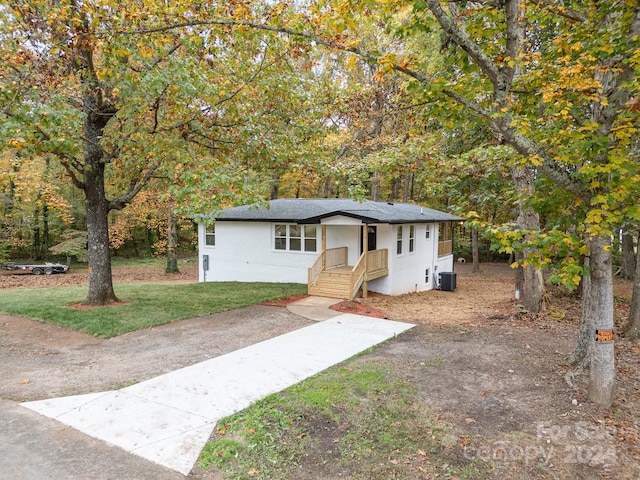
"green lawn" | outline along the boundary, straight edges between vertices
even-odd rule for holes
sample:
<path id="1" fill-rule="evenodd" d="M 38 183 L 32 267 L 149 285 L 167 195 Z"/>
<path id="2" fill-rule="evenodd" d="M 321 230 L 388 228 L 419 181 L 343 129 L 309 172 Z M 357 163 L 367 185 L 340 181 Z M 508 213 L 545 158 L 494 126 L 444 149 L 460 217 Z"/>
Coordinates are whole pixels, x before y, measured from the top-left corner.
<path id="1" fill-rule="evenodd" d="M 104 338 L 108 338 L 139 329 L 179 320 L 241 307 L 277 298 L 306 293 L 306 285 L 300 284 L 246 283 L 231 282 L 207 283 L 179 285 L 125 284 L 115 285 L 115 292 L 119 299 L 128 303 L 119 305 L 83 310 L 68 307 L 68 305 L 82 302 L 86 296 L 87 287 L 58 287 L 42 289 L 8 290 L 0 292 L 0 312 L 32 318 L 86 332 Z"/>
<path id="2" fill-rule="evenodd" d="M 201 452 L 199 467 L 206 470 L 216 469 L 223 478 L 238 480 L 282 480 L 296 478 L 337 478 L 343 476 L 352 479 L 373 480 L 433 478 L 468 480 L 490 478 L 490 466 L 472 462 L 459 463 L 460 450 L 458 433 L 438 417 L 419 396 L 416 388 L 404 379 L 402 366 L 381 360 L 369 361 L 355 358 L 255 403 L 250 407 L 218 422 L 217 433 Z"/>

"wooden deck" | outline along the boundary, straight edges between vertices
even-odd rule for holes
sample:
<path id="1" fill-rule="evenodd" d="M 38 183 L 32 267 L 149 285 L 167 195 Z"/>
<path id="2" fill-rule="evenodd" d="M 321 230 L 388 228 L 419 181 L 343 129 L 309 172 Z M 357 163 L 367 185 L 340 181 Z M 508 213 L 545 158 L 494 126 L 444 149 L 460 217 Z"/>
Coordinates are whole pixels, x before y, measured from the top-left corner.
<path id="1" fill-rule="evenodd" d="M 364 256 L 362 256 L 356 266 L 344 265 L 321 268 L 322 263 L 332 255 L 330 251 L 322 252 L 312 267 L 309 268 L 309 276 L 308 293 L 312 295 L 350 300 L 355 297 L 363 282 L 373 280 L 388 275 L 388 254 L 387 249 L 368 252 L 366 273 L 364 269 Z M 344 250 L 344 258 L 346 258 L 346 250 L 343 246 L 340 250 Z"/>

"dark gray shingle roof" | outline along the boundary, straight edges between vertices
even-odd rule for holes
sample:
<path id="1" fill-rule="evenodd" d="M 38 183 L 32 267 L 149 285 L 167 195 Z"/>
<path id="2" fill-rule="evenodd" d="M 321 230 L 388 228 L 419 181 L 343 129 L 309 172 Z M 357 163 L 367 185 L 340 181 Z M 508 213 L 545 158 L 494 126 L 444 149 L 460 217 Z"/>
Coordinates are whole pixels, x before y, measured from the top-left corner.
<path id="1" fill-rule="evenodd" d="M 223 210 L 216 216 L 216 221 L 259 221 L 301 223 L 314 224 L 325 218 L 337 215 L 342 215 L 362 220 L 365 223 L 388 223 L 392 224 L 407 223 L 424 223 L 438 221 L 454 221 L 463 220 L 461 217 L 429 208 L 411 204 L 385 202 L 359 201 L 348 199 L 279 199 L 268 202 L 268 208 L 256 204 L 231 208 Z"/>

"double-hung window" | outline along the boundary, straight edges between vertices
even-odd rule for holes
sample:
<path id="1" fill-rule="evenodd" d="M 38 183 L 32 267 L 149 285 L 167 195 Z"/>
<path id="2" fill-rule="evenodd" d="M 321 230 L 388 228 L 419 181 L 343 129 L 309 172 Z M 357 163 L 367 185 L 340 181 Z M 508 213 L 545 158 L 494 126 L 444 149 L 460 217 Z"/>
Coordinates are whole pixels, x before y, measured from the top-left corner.
<path id="1" fill-rule="evenodd" d="M 397 227 L 397 246 L 396 250 L 398 256 L 402 254 L 403 240 L 403 227 L 402 225 Z"/>
<path id="2" fill-rule="evenodd" d="M 317 252 L 317 229 L 315 225 L 279 224 L 274 224 L 274 246 L 275 250 L 286 251 L 292 251 Z"/>
<path id="3" fill-rule="evenodd" d="M 415 242 L 415 226 L 410 224 L 409 229 L 409 253 L 410 253 L 414 252 Z"/>
<path id="4" fill-rule="evenodd" d="M 317 252 L 317 229 L 315 225 L 304 225 L 304 251 L 311 252 Z"/>
<path id="5" fill-rule="evenodd" d="M 205 245 L 208 246 L 215 246 L 215 223 L 212 224 L 205 227 Z"/>

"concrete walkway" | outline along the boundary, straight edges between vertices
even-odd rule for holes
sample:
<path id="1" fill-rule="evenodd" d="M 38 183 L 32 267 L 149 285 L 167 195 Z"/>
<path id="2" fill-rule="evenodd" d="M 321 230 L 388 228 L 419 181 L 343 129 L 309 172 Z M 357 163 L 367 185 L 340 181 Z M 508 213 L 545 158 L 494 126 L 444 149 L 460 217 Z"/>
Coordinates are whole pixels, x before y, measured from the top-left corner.
<path id="1" fill-rule="evenodd" d="M 254 402 L 272 393 L 277 392 L 411 328 L 411 324 L 349 314 L 339 314 L 328 309 L 327 299 L 303 299 L 301 305 L 289 307 L 293 313 L 307 314 L 318 323 L 189 367 L 182 369 L 118 390 L 23 403 L 23 406 L 70 426 L 92 437 L 108 442 L 138 456 L 186 475 L 191 471 L 201 451 L 220 419 L 245 408 Z"/>

